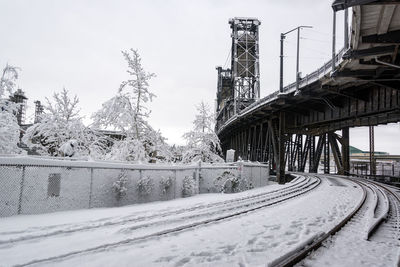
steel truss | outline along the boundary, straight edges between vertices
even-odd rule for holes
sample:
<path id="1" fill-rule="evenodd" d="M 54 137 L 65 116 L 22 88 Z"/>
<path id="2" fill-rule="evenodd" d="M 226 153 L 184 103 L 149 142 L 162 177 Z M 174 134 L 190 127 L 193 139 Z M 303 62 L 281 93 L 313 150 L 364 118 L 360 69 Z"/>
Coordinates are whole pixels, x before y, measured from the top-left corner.
<path id="1" fill-rule="evenodd" d="M 232 55 L 231 59 L 232 73 L 232 84 L 234 92 L 234 108 L 236 112 L 246 107 L 260 97 L 259 52 L 259 25 L 261 24 L 259 20 L 254 18 L 242 18 L 236 17 L 228 21 L 232 30 Z"/>
<path id="2" fill-rule="evenodd" d="M 350 166 L 349 159 L 349 128 L 342 129 L 342 135 L 332 132 L 325 133 L 317 136 L 298 134 L 291 134 L 285 133 L 284 124 L 284 115 L 278 118 L 265 120 L 247 128 L 239 128 L 231 134 L 228 142 L 222 144 L 224 152 L 228 149 L 234 149 L 236 160 L 240 158 L 246 160 L 270 163 L 271 172 L 276 172 L 278 178 L 278 182 L 285 183 L 285 179 L 284 170 L 302 172 L 307 171 L 313 173 L 317 173 L 321 161 L 324 173 L 330 173 L 330 156 L 333 155 L 334 162 L 337 167 L 337 174 L 348 175 Z"/>

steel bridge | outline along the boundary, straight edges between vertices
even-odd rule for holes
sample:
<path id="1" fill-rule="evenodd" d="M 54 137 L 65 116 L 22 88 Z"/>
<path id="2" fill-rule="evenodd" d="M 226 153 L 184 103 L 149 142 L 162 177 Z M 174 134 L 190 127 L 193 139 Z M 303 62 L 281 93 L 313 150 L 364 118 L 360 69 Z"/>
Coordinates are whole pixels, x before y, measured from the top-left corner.
<path id="1" fill-rule="evenodd" d="M 229 21 L 232 31 L 232 58 L 230 70 L 218 67 L 217 112 L 216 130 L 224 153 L 229 149 L 234 149 L 236 159 L 240 157 L 245 160 L 269 162 L 276 173 L 278 182 L 282 183 L 286 182 L 285 169 L 290 170 L 316 172 L 321 159 L 323 159 L 325 173 L 329 172 L 329 155 L 332 154 L 339 174 L 349 174 L 349 127 L 370 126 L 370 133 L 373 137 L 373 126 L 400 121 L 400 1 L 388 0 L 379 1 L 363 0 L 336 0 L 332 5 L 333 12 L 332 59 L 313 72 L 280 90 L 260 99 L 258 28 L 261 22 L 254 18 L 234 18 Z M 351 30 L 345 27 L 345 46 L 335 54 L 336 12 L 345 11 L 345 26 L 348 20 L 348 12 L 351 8 L 352 19 Z M 371 160 L 373 160 L 374 138 L 370 138 Z"/>

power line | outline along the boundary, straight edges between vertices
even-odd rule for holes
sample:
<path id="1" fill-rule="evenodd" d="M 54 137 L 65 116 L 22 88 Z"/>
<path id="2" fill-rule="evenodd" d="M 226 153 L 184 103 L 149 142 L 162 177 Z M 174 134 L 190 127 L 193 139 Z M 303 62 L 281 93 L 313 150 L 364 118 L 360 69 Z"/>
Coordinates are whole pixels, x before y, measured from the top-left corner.
<path id="1" fill-rule="evenodd" d="M 301 49 L 311 50 L 312 51 L 317 52 L 322 55 L 326 56 L 330 56 L 331 55 L 327 52 L 323 52 L 323 51 L 312 48 L 302 46 Z M 287 43 L 292 44 L 293 44 L 293 43 L 286 41 Z"/>
<path id="2" fill-rule="evenodd" d="M 229 58 L 231 54 L 231 49 L 229 49 L 227 57 L 223 68 L 224 70 L 227 66 L 227 63 Z"/>

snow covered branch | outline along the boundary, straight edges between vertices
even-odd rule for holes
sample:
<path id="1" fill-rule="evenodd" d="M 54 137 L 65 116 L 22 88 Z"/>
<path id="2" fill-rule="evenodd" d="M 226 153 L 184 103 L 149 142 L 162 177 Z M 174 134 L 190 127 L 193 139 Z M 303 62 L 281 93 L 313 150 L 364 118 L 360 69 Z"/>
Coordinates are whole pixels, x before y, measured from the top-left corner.
<path id="1" fill-rule="evenodd" d="M 218 154 L 221 149 L 220 146 L 220 142 L 214 130 L 214 116 L 210 113 L 210 109 L 203 101 L 197 107 L 198 113 L 195 118 L 193 122 L 194 127 L 193 130 L 186 133 L 182 136 L 187 140 L 187 146 L 186 150 L 183 155 L 182 162 L 188 163 L 193 161 L 214 162 L 222 162 L 223 160 Z"/>
<path id="2" fill-rule="evenodd" d="M 18 109 L 19 105 L 10 101 L 6 97 L 7 93 L 11 94 L 15 91 L 16 85 L 16 81 L 18 78 L 18 72 L 19 68 L 12 66 L 7 64 L 3 70 L 2 74 L 0 78 L 0 154 L 12 154 L 21 153 L 21 149 L 18 147 L 20 132 L 20 128 L 18 124 L 16 116 Z"/>

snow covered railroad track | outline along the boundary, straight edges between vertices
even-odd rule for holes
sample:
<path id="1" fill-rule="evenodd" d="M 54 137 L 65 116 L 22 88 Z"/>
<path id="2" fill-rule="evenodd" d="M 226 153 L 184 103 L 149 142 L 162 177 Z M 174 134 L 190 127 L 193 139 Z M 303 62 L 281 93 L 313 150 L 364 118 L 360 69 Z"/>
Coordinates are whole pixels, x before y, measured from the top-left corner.
<path id="1" fill-rule="evenodd" d="M 18 258 L 10 265 L 22 266 L 46 263 L 50 263 L 74 256 L 101 251 L 168 235 L 207 225 L 246 214 L 267 207 L 280 203 L 304 194 L 310 191 L 319 185 L 322 181 L 317 177 L 307 176 L 302 178 L 298 178 L 295 182 L 281 189 L 238 199 L 205 205 L 188 209 L 184 209 L 151 216 L 122 221 L 111 224 L 104 224 L 100 226 L 77 229 L 59 229 L 50 233 L 33 236 L 26 236 L 22 235 L 16 239 L 3 242 L 0 246 L 0 256 L 6 254 L 10 255 L 21 249 L 25 250 L 34 247 L 36 251 L 21 263 Z M 76 241 L 70 246 L 52 247 L 52 244 L 63 244 L 63 242 L 71 242 L 71 239 Z M 31 242 L 35 239 L 39 239 L 39 247 Z M 84 239 L 86 241 L 83 245 L 80 239 Z M 92 237 L 97 235 L 97 239 Z M 37 258 L 38 254 L 42 258 Z"/>
<path id="2" fill-rule="evenodd" d="M 106 220 L 107 221 L 95 221 L 89 224 L 85 223 L 84 225 L 78 224 L 66 227 L 62 225 L 52 228 L 50 232 L 48 228 L 42 229 L 35 229 L 31 231 L 11 232 L 0 232 L 0 245 L 10 243 L 14 243 L 42 238 L 47 237 L 51 237 L 83 231 L 89 231 L 98 228 L 111 227 L 121 225 L 125 225 L 129 223 L 139 223 L 143 222 L 147 225 L 162 222 L 166 220 L 171 220 L 170 217 L 175 217 L 182 215 L 186 215 L 186 218 L 192 218 L 203 214 L 209 215 L 211 211 L 215 211 L 217 213 L 227 210 L 237 209 L 239 207 L 246 207 L 257 202 L 262 203 L 266 201 L 275 199 L 281 196 L 285 196 L 309 186 L 312 178 L 299 175 L 290 183 L 286 187 L 271 191 L 252 195 L 225 201 L 216 202 L 203 205 L 198 205 L 193 207 L 171 210 L 155 214 L 147 215 L 140 215 L 136 214 L 122 218 Z M 163 218 L 165 220 L 153 222 L 150 220 Z M 7 236 L 12 236 L 11 238 L 7 238 Z"/>
<path id="3" fill-rule="evenodd" d="M 393 241 L 399 241 L 400 240 L 400 196 L 398 193 L 398 188 L 395 188 L 375 182 L 371 181 L 368 182 L 373 184 L 380 189 L 381 194 L 383 195 L 384 211 L 380 214 L 374 216 L 379 219 L 374 229 L 371 229 L 371 233 L 369 232 L 368 238 L 372 241 L 380 242 L 384 242 L 389 239 L 393 239 Z M 398 242 L 399 247 L 400 243 Z"/>
<path id="4" fill-rule="evenodd" d="M 362 199 L 355 209 L 345 219 L 326 234 L 317 235 L 287 254 L 289 256 L 273 262 L 270 266 L 292 266 L 300 261 L 300 266 L 324 266 L 328 265 L 345 266 L 399 266 L 399 257 L 398 253 L 400 245 L 399 239 L 400 235 L 400 200 L 399 196 L 394 189 L 381 184 L 363 179 L 354 179 L 342 177 L 360 185 L 363 189 L 364 195 Z"/>

